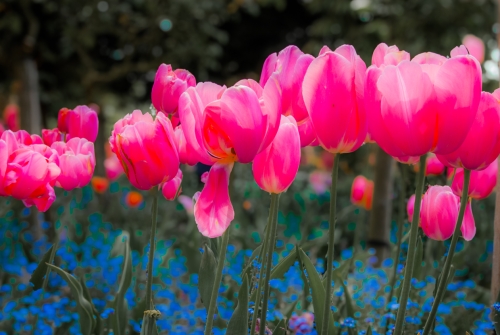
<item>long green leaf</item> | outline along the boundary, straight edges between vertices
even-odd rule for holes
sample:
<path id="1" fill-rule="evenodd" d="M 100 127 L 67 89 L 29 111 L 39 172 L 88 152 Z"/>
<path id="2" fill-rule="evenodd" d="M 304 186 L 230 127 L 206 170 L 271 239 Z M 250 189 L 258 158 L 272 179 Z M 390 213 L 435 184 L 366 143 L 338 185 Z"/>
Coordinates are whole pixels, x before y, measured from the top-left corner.
<path id="1" fill-rule="evenodd" d="M 158 330 L 156 324 L 156 318 L 153 317 L 145 313 L 143 319 L 140 335 L 158 335 Z"/>
<path id="2" fill-rule="evenodd" d="M 82 287 L 76 278 L 58 267 L 51 264 L 47 264 L 47 266 L 57 273 L 66 281 L 69 286 L 71 290 L 72 294 L 76 300 L 77 304 L 77 308 L 79 316 L 80 330 L 83 335 L 91 335 L 93 332 L 96 323 L 93 317 L 93 313 L 91 304 L 84 296 Z"/>
<path id="3" fill-rule="evenodd" d="M 243 270 L 240 276 L 241 276 L 242 279 L 245 275 L 250 276 L 250 272 L 253 266 L 253 262 L 258 256 L 262 248 L 262 244 L 258 246 L 257 246 L 252 253 L 248 261 L 247 265 Z"/>
<path id="4" fill-rule="evenodd" d="M 298 252 L 302 267 L 307 271 L 309 284 L 311 288 L 312 294 L 312 301 L 314 309 L 316 320 L 316 324 L 321 324 L 323 315 L 322 311 L 324 307 L 326 293 L 321 278 L 316 269 L 309 258 L 301 248 Z M 335 333 L 334 321 L 333 318 L 332 313 L 329 313 L 329 330 L 328 335 L 334 335 Z"/>
<path id="5" fill-rule="evenodd" d="M 369 326 L 366 332 L 366 335 L 372 335 L 373 331 L 372 333 L 372 328 L 373 327 Z"/>
<path id="6" fill-rule="evenodd" d="M 286 312 L 284 314 L 285 317 L 279 321 L 279 322 L 276 326 L 273 332 L 273 335 L 286 335 L 286 324 L 292 315 L 293 311 L 294 311 L 297 304 L 298 304 L 299 300 L 297 299 L 294 303 L 290 305 Z"/>
<path id="7" fill-rule="evenodd" d="M 31 277 L 29 281 L 33 284 L 33 290 L 37 290 L 41 288 L 42 288 L 44 279 L 46 273 L 48 268 L 46 263 L 49 262 L 50 257 L 52 252 L 53 246 L 51 246 L 51 247 L 43 256 L 40 262 L 37 266 L 35 270 L 33 272 Z"/>
<path id="8" fill-rule="evenodd" d="M 270 280 L 282 278 L 284 275 L 295 262 L 297 258 L 297 253 L 296 249 L 294 249 L 284 258 L 272 269 L 270 277 Z M 255 289 L 252 293 L 250 300 L 255 302 L 257 291 Z"/>
<path id="9" fill-rule="evenodd" d="M 421 237 L 418 237 L 417 244 L 417 248 L 415 256 L 415 261 L 413 267 L 413 278 L 420 279 L 422 271 L 423 248 L 423 243 Z"/>
<path id="10" fill-rule="evenodd" d="M 249 297 L 248 276 L 243 277 L 243 282 L 238 294 L 238 303 L 228 324 L 227 328 L 226 335 L 246 335 L 248 331 L 248 325 L 249 313 L 248 309 Z"/>
<path id="11" fill-rule="evenodd" d="M 215 282 L 217 263 L 216 258 L 210 247 L 206 243 L 204 246 L 204 251 L 201 260 L 199 272 L 198 287 L 200 295 L 202 302 L 207 310 L 210 304 L 211 295 L 213 286 Z"/>
<path id="12" fill-rule="evenodd" d="M 102 319 L 93 302 L 89 291 L 87 287 L 83 278 L 79 278 L 81 279 L 79 281 L 82 287 L 83 294 L 85 298 L 91 305 L 93 314 L 95 317 L 96 322 L 94 330 L 94 334 L 101 334 L 103 330 L 103 324 Z"/>
<path id="13" fill-rule="evenodd" d="M 117 293 L 112 304 L 115 312 L 111 316 L 110 320 L 113 327 L 114 334 L 119 335 L 124 335 L 128 324 L 128 306 L 127 301 L 125 298 L 126 293 L 131 284 L 132 278 L 132 269 L 131 254 L 129 242 L 129 233 L 125 232 L 118 236 L 115 242 L 114 248 L 116 252 L 123 256 L 123 269 Z"/>

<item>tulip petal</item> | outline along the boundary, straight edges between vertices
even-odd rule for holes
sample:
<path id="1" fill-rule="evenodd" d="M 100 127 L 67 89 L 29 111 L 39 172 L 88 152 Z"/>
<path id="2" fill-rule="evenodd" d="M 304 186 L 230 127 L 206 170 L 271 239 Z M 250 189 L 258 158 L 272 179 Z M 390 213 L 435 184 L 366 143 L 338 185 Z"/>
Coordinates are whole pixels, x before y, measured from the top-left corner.
<path id="1" fill-rule="evenodd" d="M 476 233 L 476 227 L 471 206 L 471 201 L 468 201 L 465 210 L 463 221 L 461 226 L 461 230 L 463 237 L 466 241 L 471 241 L 475 235 Z"/>

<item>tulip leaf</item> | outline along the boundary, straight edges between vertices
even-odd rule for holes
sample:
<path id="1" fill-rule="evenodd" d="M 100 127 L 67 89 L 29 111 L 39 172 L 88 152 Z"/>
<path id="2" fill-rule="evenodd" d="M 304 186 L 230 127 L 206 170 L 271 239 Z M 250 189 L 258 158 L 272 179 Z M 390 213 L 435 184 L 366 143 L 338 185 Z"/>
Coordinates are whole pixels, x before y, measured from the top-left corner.
<path id="1" fill-rule="evenodd" d="M 54 245 L 52 245 L 50 249 L 44 254 L 39 264 L 38 264 L 36 268 L 33 272 L 29 281 L 33 284 L 33 290 L 37 290 L 41 288 L 42 288 L 45 275 L 46 275 L 48 267 L 47 268 L 47 263 L 49 262 Z"/>
<path id="2" fill-rule="evenodd" d="M 415 260 L 413 266 L 412 278 L 420 279 L 421 275 L 423 254 L 423 243 L 420 236 L 419 238 L 418 236 L 417 243 L 417 247 L 415 256 Z"/>
<path id="3" fill-rule="evenodd" d="M 323 312 L 325 302 L 326 294 L 321 278 L 316 269 L 309 258 L 301 248 L 298 252 L 299 256 L 301 265 L 303 271 L 307 271 L 307 277 L 312 293 L 312 300 L 316 322 L 317 326 L 322 324 Z M 329 328 L 328 335 L 335 335 L 335 330 L 333 316 L 331 312 L 329 314 Z M 324 335 L 323 333 L 318 335 Z"/>
<path id="4" fill-rule="evenodd" d="M 215 256 L 210 247 L 206 243 L 204 246 L 204 251 L 201 260 L 199 271 L 198 287 L 200 295 L 202 302 L 207 310 L 207 312 L 210 304 L 212 290 L 215 282 L 217 265 L 217 261 Z"/>
<path id="5" fill-rule="evenodd" d="M 285 257 L 272 269 L 270 277 L 270 280 L 282 278 L 284 275 L 295 262 L 297 258 L 297 253 L 296 249 L 294 249 Z M 257 293 L 257 290 L 253 290 L 250 300 L 255 301 Z"/>
<path id="6" fill-rule="evenodd" d="M 246 275 L 250 276 L 250 273 L 253 266 L 253 262 L 258 256 L 262 248 L 262 244 L 255 248 L 250 257 L 247 265 L 242 272 L 240 276 L 242 278 Z"/>
<path id="7" fill-rule="evenodd" d="M 129 242 L 129 235 L 127 232 L 123 232 L 115 241 L 113 248 L 119 255 L 123 255 L 123 269 L 118 289 L 112 305 L 114 309 L 114 313 L 112 314 L 110 320 L 115 335 L 125 335 L 128 322 L 128 306 L 127 301 L 125 298 L 126 293 L 131 284 L 132 278 L 132 267 L 131 254 Z"/>
<path id="8" fill-rule="evenodd" d="M 71 290 L 72 294 L 76 300 L 77 305 L 77 309 L 79 316 L 80 330 L 83 335 L 92 335 L 96 322 L 93 317 L 93 312 L 91 303 L 84 297 L 83 289 L 80 283 L 76 278 L 60 268 L 51 264 L 47 264 L 47 266 L 60 275 L 62 279 L 66 281 Z"/>
<path id="9" fill-rule="evenodd" d="M 366 332 L 366 335 L 372 335 L 373 334 L 371 326 L 369 326 Z"/>
<path id="10" fill-rule="evenodd" d="M 95 319 L 96 321 L 94 329 L 94 333 L 97 334 L 101 334 L 103 330 L 103 324 L 102 319 L 93 302 L 89 291 L 87 286 L 86 286 L 84 278 L 80 278 L 80 284 L 82 287 L 83 295 L 87 301 L 91 304 L 93 315 L 95 315 Z"/>
<path id="11" fill-rule="evenodd" d="M 226 335 L 246 335 L 248 331 L 248 326 L 249 312 L 248 307 L 249 299 L 249 291 L 248 276 L 245 275 L 243 278 L 243 282 L 238 294 L 238 303 L 228 324 L 227 328 Z"/>
<path id="12" fill-rule="evenodd" d="M 281 319 L 276 326 L 273 332 L 271 333 L 274 335 L 286 335 L 286 323 L 285 319 Z"/>
<path id="13" fill-rule="evenodd" d="M 156 324 L 156 318 L 145 312 L 143 318 L 143 323 L 142 323 L 140 335 L 158 335 L 158 330 Z"/>

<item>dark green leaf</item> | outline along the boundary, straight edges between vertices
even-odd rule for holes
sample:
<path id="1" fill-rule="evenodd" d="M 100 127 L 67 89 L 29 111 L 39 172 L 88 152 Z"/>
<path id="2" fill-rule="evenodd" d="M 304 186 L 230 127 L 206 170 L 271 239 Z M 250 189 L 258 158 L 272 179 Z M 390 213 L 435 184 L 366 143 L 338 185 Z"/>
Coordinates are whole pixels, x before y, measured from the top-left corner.
<path id="1" fill-rule="evenodd" d="M 262 248 L 262 244 L 258 246 L 257 246 L 252 253 L 248 261 L 247 265 L 242 272 L 240 276 L 242 278 L 246 275 L 250 276 L 250 272 L 252 268 L 253 264 L 253 262 L 258 256 Z"/>
<path id="2" fill-rule="evenodd" d="M 369 326 L 366 332 L 366 335 L 372 335 L 373 331 L 372 333 L 372 329 L 371 326 Z"/>
<path id="3" fill-rule="evenodd" d="M 421 275 L 423 254 L 423 243 L 420 236 L 417 239 L 417 247 L 415 256 L 415 260 L 413 266 L 413 271 L 412 278 L 420 279 Z"/>
<path id="4" fill-rule="evenodd" d="M 500 334 L 500 311 L 494 309 L 494 314 L 493 318 L 495 330 L 496 330 L 496 334 Z M 496 300 L 497 303 L 500 302 L 500 291 L 499 293 Z"/>
<path id="5" fill-rule="evenodd" d="M 202 302 L 207 310 L 208 311 L 209 306 L 211 297 L 212 289 L 214 285 L 216 274 L 217 262 L 213 252 L 209 246 L 205 244 L 203 253 L 200 265 L 199 274 L 198 287 L 200 295 Z"/>
<path id="6" fill-rule="evenodd" d="M 114 313 L 111 316 L 110 320 L 115 334 L 118 335 L 124 335 L 128 324 L 128 306 L 126 298 L 125 300 L 125 295 L 131 283 L 132 277 L 132 268 L 131 255 L 129 241 L 129 234 L 125 232 L 118 236 L 113 247 L 119 255 L 123 255 L 123 267 L 122 274 L 117 292 L 113 302 Z"/>
<path id="7" fill-rule="evenodd" d="M 158 330 L 156 324 L 156 319 L 145 313 L 143 319 L 140 335 L 158 335 Z"/>
<path id="8" fill-rule="evenodd" d="M 94 305 L 88 289 L 83 278 L 80 278 L 80 283 L 82 287 L 84 297 L 91 305 L 93 314 L 95 317 L 96 322 L 94 330 L 94 334 L 101 334 L 103 329 L 103 323 L 99 313 Z"/>
<path id="9" fill-rule="evenodd" d="M 33 272 L 30 281 L 33 285 L 33 290 L 37 290 L 41 288 L 42 288 L 43 282 L 48 268 L 46 263 L 48 263 L 52 252 L 53 246 L 51 246 L 51 247 L 43 256 L 40 262 L 34 271 Z"/>
<path id="10" fill-rule="evenodd" d="M 93 313 L 91 304 L 84 296 L 82 287 L 76 278 L 65 271 L 56 266 L 49 264 L 47 264 L 51 269 L 57 273 L 66 281 L 69 286 L 71 290 L 72 294 L 76 300 L 79 317 L 80 329 L 83 335 L 91 335 L 94 329 L 96 323 L 93 317 Z"/>
<path id="11" fill-rule="evenodd" d="M 286 310 L 284 314 L 286 319 L 290 319 L 297 305 L 299 300 L 297 299 L 294 303 L 290 305 L 288 309 Z"/>
<path id="12" fill-rule="evenodd" d="M 275 335 L 286 335 L 286 323 L 285 319 L 281 319 L 277 325 L 276 326 L 272 334 Z"/>
<path id="13" fill-rule="evenodd" d="M 248 280 L 248 276 L 243 277 L 243 282 L 238 294 L 238 303 L 228 324 L 227 328 L 226 335 L 246 335 L 248 331 L 248 302 L 249 295 Z"/>
<path id="14" fill-rule="evenodd" d="M 321 278 L 316 269 L 312 263 L 309 258 L 301 248 L 298 252 L 302 267 L 307 271 L 308 277 L 308 281 L 311 288 L 312 294 L 312 300 L 316 322 L 319 326 L 322 322 L 323 310 L 325 302 L 325 289 L 322 282 Z M 329 314 L 329 330 L 328 335 L 335 335 L 335 330 L 333 317 L 331 311 Z"/>

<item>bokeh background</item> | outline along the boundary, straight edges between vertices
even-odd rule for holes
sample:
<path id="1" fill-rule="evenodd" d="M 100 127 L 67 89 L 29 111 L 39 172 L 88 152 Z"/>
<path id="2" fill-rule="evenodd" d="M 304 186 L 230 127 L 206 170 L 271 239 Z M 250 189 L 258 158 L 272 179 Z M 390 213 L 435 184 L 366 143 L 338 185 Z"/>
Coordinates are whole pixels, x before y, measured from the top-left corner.
<path id="1" fill-rule="evenodd" d="M 99 110 L 100 131 L 96 144 L 96 176 L 105 176 L 106 144 L 114 122 L 135 109 L 150 110 L 150 93 L 156 70 L 161 63 L 189 70 L 200 81 L 211 81 L 228 86 L 243 78 L 259 79 L 262 64 L 268 55 L 292 44 L 316 56 L 324 44 L 332 48 L 351 43 L 367 64 L 371 64 L 371 54 L 379 43 L 395 44 L 413 55 L 427 50 L 446 55 L 469 33 L 480 37 L 486 45 L 483 90 L 492 91 L 498 86 L 497 3 L 491 0 L 194 0 L 80 0 L 1 0 L 0 5 L 0 111 L 11 105 L 18 105 L 21 128 L 40 135 L 41 128 L 55 128 L 59 108 L 95 103 Z M 102 193 L 90 186 L 71 192 L 59 192 L 57 201 L 47 214 L 25 209 L 20 201 L 1 199 L 0 211 L 0 334 L 30 333 L 34 314 L 39 312 L 46 325 L 43 331 L 61 334 L 78 332 L 74 304 L 64 283 L 53 274 L 46 296 L 28 287 L 30 274 L 54 238 L 54 229 L 60 224 L 63 228 L 63 241 L 55 263 L 86 281 L 97 308 L 105 314 L 118 284 L 122 264 L 110 255 L 115 238 L 124 231 L 129 233 L 134 267 L 134 278 L 127 296 L 132 313 L 129 332 L 137 332 L 141 313 L 140 299 L 144 283 L 145 250 L 149 234 L 151 194 L 143 191 L 135 202 L 130 201 L 130 191 L 134 191 L 123 175 Z M 355 274 L 369 264 L 385 266 L 384 274 L 371 270 L 364 271 L 365 277 L 351 278 L 359 299 L 357 320 L 365 320 L 385 314 L 384 307 L 368 305 L 383 293 L 392 262 L 381 262 L 391 255 L 395 240 L 396 200 L 401 190 L 395 163 L 385 159 L 386 178 L 378 181 L 391 187 L 386 205 L 389 215 L 373 218 L 372 213 L 351 205 L 349 196 L 352 179 L 360 173 L 373 180 L 383 157 L 375 146 L 370 144 L 341 159 L 339 190 L 338 259 L 365 262 L 350 271 Z M 171 334 L 188 332 L 201 326 L 204 311 L 197 297 L 197 276 L 204 239 L 198 233 L 188 206 L 160 199 L 159 250 L 155 289 L 164 301 L 159 308 L 165 316 L 160 328 Z M 329 195 L 327 187 L 333 158 L 318 148 L 303 151 L 303 164 L 294 184 L 281 198 L 277 258 L 286 256 L 296 243 L 315 257 L 320 271 L 325 253 Z M 447 323 L 450 332 L 474 329 L 480 335 L 487 310 L 479 304 L 488 304 L 490 285 L 494 198 L 472 203 L 478 231 L 477 237 L 460 253 L 456 264 L 458 285 L 449 296 L 450 309 L 468 315 Z M 237 215 L 232 227 L 230 254 L 223 288 L 227 294 L 220 314 L 219 325 L 230 317 L 241 270 L 254 248 L 259 245 L 268 214 L 269 198 L 253 181 L 250 166 L 237 165 L 232 176 L 230 193 Z M 298 301 L 297 310 L 307 310 L 311 304 L 296 265 L 288 271 L 283 281 L 275 282 L 271 320 L 278 320 L 289 303 Z M 436 275 L 444 248 L 425 240 L 424 265 L 419 281 Z M 204 167 L 184 167 L 183 195 L 190 197 L 202 187 L 200 177 Z M 413 296 L 415 302 L 423 304 L 432 292 L 433 282 L 428 278 L 429 287 L 419 289 L 429 295 Z M 422 310 L 418 305 L 411 312 L 415 331 L 419 326 Z M 408 195 L 414 190 L 414 173 L 410 167 L 405 187 Z M 429 184 L 446 182 L 443 176 L 427 179 Z M 345 302 L 341 302 L 338 312 L 343 315 Z"/>

